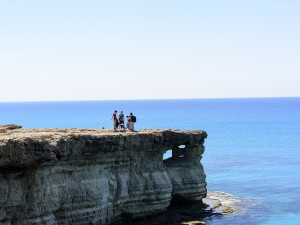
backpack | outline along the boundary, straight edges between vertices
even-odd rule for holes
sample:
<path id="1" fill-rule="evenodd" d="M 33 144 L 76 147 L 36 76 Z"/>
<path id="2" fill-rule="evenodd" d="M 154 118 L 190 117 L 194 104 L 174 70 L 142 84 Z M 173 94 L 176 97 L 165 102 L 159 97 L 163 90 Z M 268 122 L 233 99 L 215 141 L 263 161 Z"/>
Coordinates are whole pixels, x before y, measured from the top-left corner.
<path id="1" fill-rule="evenodd" d="M 131 116 L 131 122 L 136 122 L 136 117 L 135 116 Z"/>

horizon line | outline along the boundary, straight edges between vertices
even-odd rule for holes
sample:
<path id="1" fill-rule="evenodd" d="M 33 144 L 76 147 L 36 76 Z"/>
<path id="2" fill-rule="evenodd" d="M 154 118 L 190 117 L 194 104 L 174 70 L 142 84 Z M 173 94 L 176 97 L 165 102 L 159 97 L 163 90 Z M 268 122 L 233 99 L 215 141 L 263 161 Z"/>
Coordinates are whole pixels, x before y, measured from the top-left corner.
<path id="1" fill-rule="evenodd" d="M 144 99 L 108 99 L 88 100 L 63 100 L 35 100 L 15 101 L 0 101 L 0 103 L 30 103 L 49 102 L 84 102 L 109 101 L 148 101 L 167 100 L 205 100 L 212 99 L 210 100 L 225 99 L 261 99 L 280 98 L 299 98 L 300 96 L 274 96 L 270 97 L 217 97 L 197 98 L 164 98 L 158 99 L 154 98 Z"/>

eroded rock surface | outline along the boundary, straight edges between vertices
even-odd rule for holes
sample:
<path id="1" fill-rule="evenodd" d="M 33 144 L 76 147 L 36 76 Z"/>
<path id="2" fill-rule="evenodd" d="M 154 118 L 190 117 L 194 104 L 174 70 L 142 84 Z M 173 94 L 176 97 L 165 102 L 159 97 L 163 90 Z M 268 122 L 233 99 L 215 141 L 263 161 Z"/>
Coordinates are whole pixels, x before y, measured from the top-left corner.
<path id="1" fill-rule="evenodd" d="M 207 192 L 204 172 L 200 161 L 204 148 L 203 144 L 207 134 L 203 131 L 157 130 L 145 130 L 137 132 L 114 132 L 107 130 L 69 129 L 36 129 L 34 130 L 12 130 L 0 135 L 0 225 L 17 224 L 111 224 L 115 223 L 119 224 L 123 221 L 132 218 L 141 218 L 165 211 L 172 199 L 183 201 L 198 201 L 205 197 Z M 163 162 L 163 153 L 173 148 L 173 157 Z M 177 148 L 181 145 L 186 145 L 182 150 Z"/>
<path id="2" fill-rule="evenodd" d="M 9 130 L 20 129 L 22 128 L 22 126 L 14 124 L 8 124 L 6 125 L 0 125 L 0 133 L 5 133 Z"/>
<path id="3" fill-rule="evenodd" d="M 203 203 L 207 205 L 211 208 L 212 213 L 219 214 L 225 214 L 223 215 L 230 214 L 244 214 L 249 207 L 254 205 L 253 201 L 248 199 L 244 199 L 231 195 L 231 194 L 219 191 L 208 191 L 207 194 L 206 198 L 203 199 Z"/>

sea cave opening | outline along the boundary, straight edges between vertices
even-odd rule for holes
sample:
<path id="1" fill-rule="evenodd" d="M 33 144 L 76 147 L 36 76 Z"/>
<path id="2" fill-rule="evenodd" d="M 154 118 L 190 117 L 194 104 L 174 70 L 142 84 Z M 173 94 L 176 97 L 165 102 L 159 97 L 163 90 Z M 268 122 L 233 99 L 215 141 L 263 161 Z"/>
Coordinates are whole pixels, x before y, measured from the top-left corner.
<path id="1" fill-rule="evenodd" d="M 163 160 L 165 160 L 171 158 L 172 158 L 172 148 L 171 150 L 167 150 L 164 154 L 163 156 Z"/>
<path id="2" fill-rule="evenodd" d="M 163 160 L 166 160 L 170 158 L 175 157 L 181 158 L 185 156 L 183 150 L 184 150 L 186 146 L 184 145 L 181 145 L 173 147 L 173 149 L 168 150 L 164 153 L 163 158 Z"/>

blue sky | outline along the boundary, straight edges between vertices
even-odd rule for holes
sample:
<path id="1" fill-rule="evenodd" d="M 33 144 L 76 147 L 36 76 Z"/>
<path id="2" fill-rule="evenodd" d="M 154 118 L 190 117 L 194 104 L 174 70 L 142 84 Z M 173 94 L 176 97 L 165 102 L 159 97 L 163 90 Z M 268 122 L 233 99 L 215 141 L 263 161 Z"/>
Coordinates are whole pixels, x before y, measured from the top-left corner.
<path id="1" fill-rule="evenodd" d="M 206 98 L 300 96 L 300 43 L 300 1 L 255 0 L 175 1 L 142 1 L 50 1 L 13 0 L 0 2 L 0 76 L 1 80 L 0 101 L 27 101 L 129 99 Z"/>

